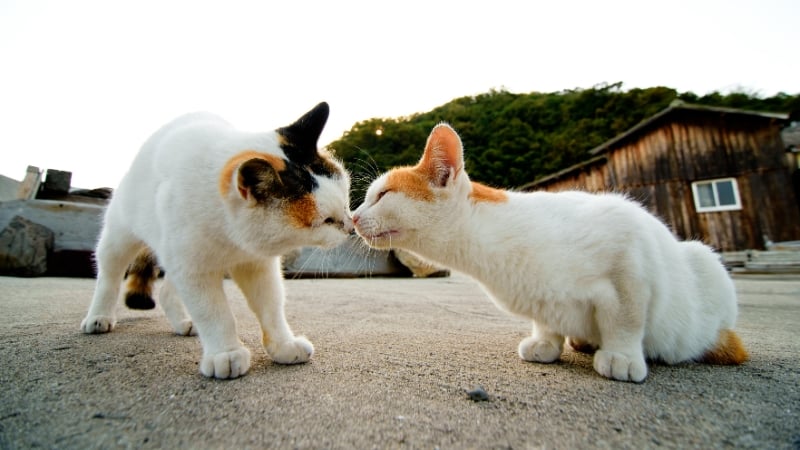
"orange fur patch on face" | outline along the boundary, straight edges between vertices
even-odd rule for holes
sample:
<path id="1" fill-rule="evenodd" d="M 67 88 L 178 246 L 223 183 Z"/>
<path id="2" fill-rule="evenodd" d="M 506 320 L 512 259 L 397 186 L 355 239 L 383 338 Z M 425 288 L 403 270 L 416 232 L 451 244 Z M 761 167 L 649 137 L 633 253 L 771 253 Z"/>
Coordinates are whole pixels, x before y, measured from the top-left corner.
<path id="1" fill-rule="evenodd" d="M 259 152 L 252 150 L 248 150 L 237 154 L 230 158 L 224 165 L 220 174 L 219 183 L 219 191 L 224 196 L 228 195 L 233 174 L 239 167 L 243 163 L 251 159 L 262 159 L 267 161 L 278 173 L 286 169 L 286 164 L 284 160 L 277 156 Z"/>
<path id="2" fill-rule="evenodd" d="M 502 190 L 493 188 L 476 182 L 472 182 L 472 190 L 469 196 L 473 202 L 503 203 L 508 200 L 508 196 L 506 192 Z"/>
<path id="3" fill-rule="evenodd" d="M 416 168 L 401 168 L 391 171 L 387 177 L 384 188 L 386 191 L 401 192 L 410 198 L 423 201 L 433 201 L 434 197 L 427 176 Z"/>
<path id="4" fill-rule="evenodd" d="M 285 207 L 284 210 L 290 221 L 293 225 L 299 228 L 307 228 L 312 226 L 313 222 L 317 215 L 317 210 L 315 201 L 312 195 L 306 194 L 298 199 L 290 201 Z"/>
<path id="5" fill-rule="evenodd" d="M 736 365 L 741 364 L 748 360 L 749 356 L 740 339 L 736 333 L 731 330 L 726 329 L 719 331 L 719 337 L 715 347 L 704 354 L 699 361 L 710 364 L 723 365 Z"/>

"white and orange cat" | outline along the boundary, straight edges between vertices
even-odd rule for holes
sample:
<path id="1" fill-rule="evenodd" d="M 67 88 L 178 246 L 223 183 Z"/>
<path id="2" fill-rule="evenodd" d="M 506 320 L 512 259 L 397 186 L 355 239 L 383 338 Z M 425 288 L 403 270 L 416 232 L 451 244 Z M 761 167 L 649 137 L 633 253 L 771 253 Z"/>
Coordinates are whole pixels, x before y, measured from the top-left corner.
<path id="1" fill-rule="evenodd" d="M 183 116 L 161 128 L 142 147 L 109 204 L 96 253 L 98 276 L 94 297 L 81 329 L 86 333 L 106 333 L 115 326 L 115 309 L 126 267 L 153 251 L 166 276 L 158 299 L 177 334 L 199 334 L 203 350 L 199 372 L 208 377 L 235 378 L 245 374 L 250 366 L 250 352 L 238 339 L 235 320 L 223 290 L 223 277 L 229 273 L 241 290 L 261 325 L 263 346 L 274 362 L 288 364 L 307 362 L 312 355 L 314 346 L 304 337 L 294 335 L 284 316 L 284 290 L 279 256 L 301 246 L 332 247 L 344 241 L 352 229 L 349 207 L 349 176 L 340 163 L 316 144 L 329 115 L 328 104 L 322 102 L 290 126 L 263 133 L 241 132 L 215 115 L 200 113 Z"/>
<path id="2" fill-rule="evenodd" d="M 498 190 L 470 181 L 463 164 L 462 141 L 451 127 L 443 124 L 433 128 L 420 161 L 416 166 L 396 168 L 377 178 L 369 188 L 364 202 L 353 214 L 356 232 L 373 248 L 401 248 L 476 278 L 499 307 L 533 321 L 533 334 L 519 343 L 519 356 L 526 361 L 549 363 L 560 358 L 566 337 L 576 349 L 596 348 L 593 366 L 598 373 L 612 379 L 642 382 L 648 374 L 646 358 L 672 364 L 690 360 L 721 364 L 740 364 L 748 357 L 733 329 L 738 309 L 734 286 L 715 253 L 699 242 L 679 242 L 664 224 L 635 203 L 615 194 L 590 194 L 581 192 L 525 193 Z"/>

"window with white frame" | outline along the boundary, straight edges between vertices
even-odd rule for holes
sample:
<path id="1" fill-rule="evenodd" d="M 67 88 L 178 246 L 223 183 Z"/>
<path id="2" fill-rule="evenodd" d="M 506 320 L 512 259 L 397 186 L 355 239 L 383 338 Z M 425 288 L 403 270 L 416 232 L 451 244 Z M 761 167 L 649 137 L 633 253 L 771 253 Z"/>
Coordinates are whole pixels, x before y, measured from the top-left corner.
<path id="1" fill-rule="evenodd" d="M 734 177 L 719 179 L 699 181 L 692 183 L 692 188 L 696 210 L 698 212 L 709 212 L 739 210 L 741 209 L 741 202 L 738 190 L 737 181 Z"/>

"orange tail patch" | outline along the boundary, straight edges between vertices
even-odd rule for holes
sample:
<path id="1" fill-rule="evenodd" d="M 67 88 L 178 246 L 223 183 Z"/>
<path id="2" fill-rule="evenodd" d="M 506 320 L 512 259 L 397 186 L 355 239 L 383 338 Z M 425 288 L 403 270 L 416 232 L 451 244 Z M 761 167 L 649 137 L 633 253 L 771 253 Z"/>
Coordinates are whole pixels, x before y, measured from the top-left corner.
<path id="1" fill-rule="evenodd" d="M 698 361 L 709 364 L 724 365 L 736 365 L 741 364 L 748 360 L 749 356 L 738 335 L 732 330 L 724 329 L 719 332 L 718 340 L 715 347 L 705 353 Z"/>

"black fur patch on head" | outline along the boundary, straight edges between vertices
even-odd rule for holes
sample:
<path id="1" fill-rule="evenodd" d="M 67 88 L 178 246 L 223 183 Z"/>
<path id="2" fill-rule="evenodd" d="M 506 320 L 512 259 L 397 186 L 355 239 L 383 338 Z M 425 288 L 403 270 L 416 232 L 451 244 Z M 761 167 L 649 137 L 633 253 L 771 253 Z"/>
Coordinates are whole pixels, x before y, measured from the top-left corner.
<path id="1" fill-rule="evenodd" d="M 325 101 L 316 106 L 291 125 L 277 129 L 278 134 L 282 137 L 280 145 L 290 162 L 295 164 L 302 168 L 306 168 L 316 174 L 328 177 L 332 177 L 338 173 L 337 167 L 319 154 L 317 144 L 320 136 L 329 116 L 329 106 Z"/>

